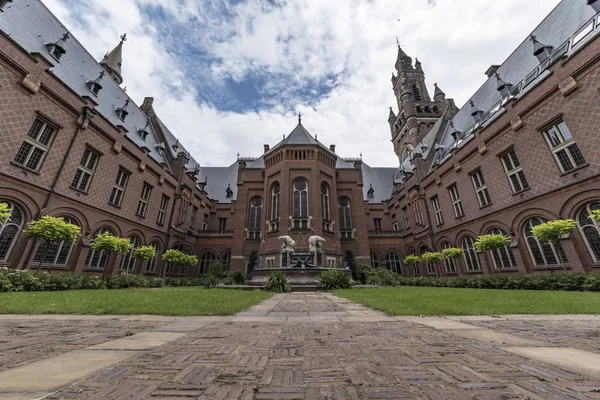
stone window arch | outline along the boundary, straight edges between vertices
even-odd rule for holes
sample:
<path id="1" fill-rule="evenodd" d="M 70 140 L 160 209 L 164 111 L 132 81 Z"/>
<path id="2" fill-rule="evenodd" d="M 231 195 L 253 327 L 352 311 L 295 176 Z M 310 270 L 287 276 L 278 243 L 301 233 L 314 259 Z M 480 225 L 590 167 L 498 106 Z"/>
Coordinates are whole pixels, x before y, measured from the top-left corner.
<path id="1" fill-rule="evenodd" d="M 261 237 L 261 229 L 262 209 L 263 203 L 262 198 L 256 196 L 250 199 L 250 204 L 248 224 L 248 239 L 254 239 L 259 240 Z"/>
<path id="2" fill-rule="evenodd" d="M 401 260 L 399 256 L 396 252 L 392 251 L 387 253 L 386 258 L 386 267 L 395 273 L 400 274 L 402 273 L 401 265 Z"/>
<path id="3" fill-rule="evenodd" d="M 502 247 L 504 248 L 495 249 L 491 251 L 494 268 L 499 270 L 502 269 L 506 269 L 515 268 L 516 264 L 511 248 L 508 246 Z M 506 232 L 498 228 L 493 228 L 487 231 L 488 234 L 496 234 L 507 235 Z"/>
<path id="4" fill-rule="evenodd" d="M 456 263 L 456 259 L 452 258 L 443 257 L 443 260 L 445 267 L 447 273 L 456 273 L 457 271 Z M 442 250 L 452 248 L 453 246 L 448 242 L 444 242 L 441 246 Z"/>
<path id="5" fill-rule="evenodd" d="M 25 221 L 25 215 L 22 209 L 11 201 L 5 200 L 0 200 L 0 202 L 7 204 L 12 215 L 6 219 L 0 221 L 0 261 L 4 261 L 7 260 L 21 231 Z"/>
<path id="6" fill-rule="evenodd" d="M 96 269 L 100 269 L 104 270 L 107 265 L 109 257 L 109 253 L 102 250 L 98 250 L 90 248 L 85 261 L 84 266 L 88 268 Z M 110 228 L 102 228 L 97 230 L 93 236 L 93 239 L 100 234 L 107 232 L 115 236 L 114 230 L 113 232 Z"/>
<path id="7" fill-rule="evenodd" d="M 427 113 L 431 113 L 431 110 L 429 106 L 425 106 L 424 108 L 424 112 Z"/>
<path id="8" fill-rule="evenodd" d="M 293 218 L 308 218 L 308 182 L 304 179 L 296 179 L 293 184 Z"/>
<path id="9" fill-rule="evenodd" d="M 49 266 L 64 267 L 66 266 L 75 243 L 69 243 L 64 241 L 48 243 L 42 241 L 37 247 L 33 262 L 38 263 L 42 260 L 42 265 Z M 72 218 L 67 216 L 68 217 L 62 217 L 65 222 L 79 226 L 78 222 Z"/>
<path id="10" fill-rule="evenodd" d="M 353 235 L 353 230 L 351 214 L 351 203 L 349 197 L 343 196 L 338 199 L 338 207 L 340 223 L 340 230 L 342 239 L 352 239 Z"/>
<path id="11" fill-rule="evenodd" d="M 418 114 L 422 114 L 423 112 L 423 108 L 422 110 L 421 106 L 418 105 L 415 107 L 417 115 Z"/>
<path id="12" fill-rule="evenodd" d="M 432 109 L 433 113 L 437 113 L 435 114 L 439 113 L 439 108 L 437 106 L 433 106 Z"/>
<path id="13" fill-rule="evenodd" d="M 577 217 L 578 227 L 583 237 L 589 252 L 595 262 L 600 262 L 600 225 L 595 221 L 589 217 L 591 211 L 600 209 L 600 201 L 595 201 L 588 204 L 582 208 Z"/>
<path id="14" fill-rule="evenodd" d="M 481 271 L 481 266 L 480 261 L 477 253 L 474 247 L 474 239 L 469 236 L 465 236 L 461 241 L 461 247 L 463 251 L 463 257 L 465 261 L 466 268 L 468 272 L 475 271 Z"/>
<path id="15" fill-rule="evenodd" d="M 548 221 L 547 219 L 539 217 L 532 217 L 527 220 L 524 225 L 523 232 L 532 261 L 534 265 L 540 267 L 560 264 L 560 260 L 566 263 L 567 261 L 566 256 L 560 244 L 556 247 L 550 243 L 541 241 L 533 234 L 532 229 L 533 227 Z"/>
<path id="16" fill-rule="evenodd" d="M 123 256 L 119 269 L 126 272 L 134 272 L 137 263 L 137 259 L 133 255 L 133 251 L 137 248 L 141 246 L 141 239 L 136 235 L 130 235 L 129 240 L 132 246 L 128 253 Z"/>
<path id="17" fill-rule="evenodd" d="M 200 268 L 199 272 L 202 276 L 203 275 L 207 273 L 212 263 L 216 260 L 216 255 L 212 252 L 206 252 L 201 256 L 200 263 Z"/>
<path id="18" fill-rule="evenodd" d="M 160 245 L 157 241 L 153 241 L 148 245 L 154 248 L 156 253 L 155 257 L 151 259 L 146 261 L 144 268 L 144 272 L 147 273 L 154 273 L 156 270 L 157 261 L 160 255 Z"/>

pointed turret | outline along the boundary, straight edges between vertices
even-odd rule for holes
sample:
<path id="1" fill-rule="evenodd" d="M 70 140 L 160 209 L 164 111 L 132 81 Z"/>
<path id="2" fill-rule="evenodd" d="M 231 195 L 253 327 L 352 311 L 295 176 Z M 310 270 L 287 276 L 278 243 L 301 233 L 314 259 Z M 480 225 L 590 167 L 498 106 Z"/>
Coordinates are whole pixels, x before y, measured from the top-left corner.
<path id="1" fill-rule="evenodd" d="M 396 116 L 394 112 L 392 107 L 389 107 L 389 114 L 388 121 L 392 123 L 393 122 L 395 121 L 397 117 Z"/>
<path id="2" fill-rule="evenodd" d="M 439 87 L 437 83 L 434 83 L 434 88 L 435 86 L 434 93 L 434 101 L 438 102 L 442 102 L 445 101 L 445 94 Z"/>
<path id="3" fill-rule="evenodd" d="M 412 58 L 407 55 L 402 49 L 399 44 L 398 46 L 398 53 L 396 62 L 395 66 L 397 71 L 400 71 L 404 69 L 412 69 Z"/>
<path id="4" fill-rule="evenodd" d="M 126 42 L 126 34 L 121 36 L 121 40 L 117 46 L 110 52 L 106 54 L 100 64 L 119 85 L 124 82 L 121 74 L 122 56 L 122 47 L 125 40 Z"/>

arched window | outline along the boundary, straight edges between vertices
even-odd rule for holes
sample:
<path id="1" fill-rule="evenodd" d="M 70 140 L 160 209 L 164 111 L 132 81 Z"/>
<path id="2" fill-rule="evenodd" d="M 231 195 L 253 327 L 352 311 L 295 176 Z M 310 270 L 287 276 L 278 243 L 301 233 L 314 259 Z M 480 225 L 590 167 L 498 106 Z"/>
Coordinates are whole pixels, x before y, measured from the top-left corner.
<path id="1" fill-rule="evenodd" d="M 321 204 L 323 223 L 323 230 L 328 232 L 332 232 L 332 227 L 330 211 L 330 203 L 329 198 L 330 198 L 328 185 L 322 182 L 321 187 Z"/>
<path id="2" fill-rule="evenodd" d="M 43 265 L 62 267 L 66 266 L 71 252 L 74 245 L 74 243 L 66 243 L 65 241 L 48 243 L 41 240 L 34 257 L 34 263 L 39 263 L 44 256 Z M 68 217 L 63 217 L 64 221 L 68 223 L 78 225 L 76 221 Z"/>
<path id="3" fill-rule="evenodd" d="M 419 114 L 423 113 L 423 111 L 421 107 L 422 106 L 416 106 L 416 113 Z"/>
<path id="4" fill-rule="evenodd" d="M 436 264 L 432 263 L 427 262 L 426 264 L 427 270 L 427 274 L 432 275 L 436 274 L 435 265 Z M 422 246 L 420 249 L 420 256 L 427 252 L 430 252 L 429 248 L 426 246 Z"/>
<path id="5" fill-rule="evenodd" d="M 158 242 L 157 241 L 153 241 L 148 245 L 154 248 L 156 252 L 156 256 L 153 258 L 147 261 L 144 268 L 144 272 L 147 273 L 154 273 L 156 270 L 157 260 L 160 255 L 160 246 Z"/>
<path id="6" fill-rule="evenodd" d="M 293 193 L 293 217 L 298 218 L 308 218 L 308 186 L 307 181 L 303 179 L 299 179 L 294 182 Z"/>
<path id="7" fill-rule="evenodd" d="M 389 252 L 386 256 L 386 267 L 391 270 L 395 273 L 400 274 L 402 273 L 401 266 L 401 262 L 399 257 L 397 253 L 393 252 Z"/>
<path id="8" fill-rule="evenodd" d="M 496 269 L 505 269 L 514 268 L 516 264 L 514 257 L 510 248 L 507 246 L 499 249 L 495 249 L 491 251 L 495 270 Z M 488 234 L 497 234 L 506 235 L 506 232 L 500 229 L 495 228 L 488 231 Z"/>
<path id="9" fill-rule="evenodd" d="M 463 251 L 463 255 L 467 271 L 477 271 L 481 270 L 480 262 L 477 254 L 474 248 L 474 241 L 472 237 L 467 236 L 462 239 L 461 243 L 461 247 Z"/>
<path id="10" fill-rule="evenodd" d="M 230 269 L 231 256 L 231 252 L 229 251 L 225 253 L 224 253 L 222 257 L 221 262 L 225 269 L 228 270 Z"/>
<path id="11" fill-rule="evenodd" d="M 341 239 L 353 239 L 353 230 L 351 216 L 351 206 L 349 197 L 343 196 L 345 197 L 340 197 L 338 201 L 340 225 Z"/>
<path id="12" fill-rule="evenodd" d="M 129 239 L 132 246 L 129 252 L 124 255 L 121 262 L 120 269 L 122 271 L 133 272 L 135 269 L 137 259 L 133 257 L 133 252 L 136 248 L 140 247 L 141 241 L 139 237 L 135 235 L 131 235 Z"/>
<path id="13" fill-rule="evenodd" d="M 371 264 L 372 268 L 379 268 L 380 266 L 379 259 L 376 253 L 372 252 L 370 254 Z"/>
<path id="14" fill-rule="evenodd" d="M 414 97 L 414 101 L 422 101 L 423 99 L 421 91 L 417 84 L 418 83 L 413 83 L 411 87 L 413 96 Z"/>
<path id="15" fill-rule="evenodd" d="M 248 228 L 248 239 L 254 239 L 259 240 L 261 237 L 261 228 L 262 210 L 263 200 L 259 197 L 253 197 L 250 201 L 250 206 Z"/>
<path id="16" fill-rule="evenodd" d="M 272 193 L 271 216 L 271 221 L 278 221 L 280 217 L 279 205 L 280 203 L 280 185 L 279 183 L 275 183 L 272 188 Z"/>
<path id="17" fill-rule="evenodd" d="M 445 268 L 447 273 L 455 273 L 457 270 L 455 261 L 457 261 L 453 258 L 449 258 L 443 257 Z M 448 242 L 446 242 L 442 244 L 442 249 L 445 249 L 452 248 L 452 245 Z"/>
<path id="18" fill-rule="evenodd" d="M 429 106 L 425 106 L 424 108 L 424 112 L 427 113 L 431 113 L 431 110 Z"/>
<path id="19" fill-rule="evenodd" d="M 580 212 L 578 216 L 578 225 L 589 251 L 595 262 L 600 262 L 600 227 L 598 223 L 589 217 L 591 211 L 600 209 L 600 201 L 596 201 L 586 205 Z"/>
<path id="20" fill-rule="evenodd" d="M 567 262 L 566 256 L 564 253 L 560 244 L 556 247 L 551 243 L 539 241 L 532 231 L 532 228 L 537 225 L 547 222 L 547 220 L 539 217 L 535 217 L 528 219 L 524 226 L 524 235 L 533 263 L 537 266 L 559 265 L 560 261 Z M 558 251 L 560 253 L 560 260 Z"/>
<path id="21" fill-rule="evenodd" d="M 22 210 L 12 202 L 5 200 L 0 200 L 0 202 L 7 204 L 12 215 L 6 219 L 0 221 L 0 261 L 4 261 L 8 258 L 16 240 L 23 226 L 24 222 L 25 216 Z"/>
<path id="22" fill-rule="evenodd" d="M 101 269 L 106 268 L 109 256 L 108 252 L 102 251 L 98 251 L 92 248 L 90 248 L 84 264 L 86 268 Z M 110 229 L 106 228 L 102 228 L 97 230 L 93 236 L 94 239 L 97 236 L 102 233 L 108 232 L 114 235 L 114 232 Z"/>
<path id="23" fill-rule="evenodd" d="M 211 252 L 207 252 L 202 255 L 200 261 L 200 268 L 199 273 L 202 275 L 207 273 L 211 265 L 216 259 L 215 255 Z"/>
<path id="24" fill-rule="evenodd" d="M 439 113 L 439 108 L 437 106 L 433 106 L 432 109 L 433 113 L 437 113 L 435 114 Z"/>

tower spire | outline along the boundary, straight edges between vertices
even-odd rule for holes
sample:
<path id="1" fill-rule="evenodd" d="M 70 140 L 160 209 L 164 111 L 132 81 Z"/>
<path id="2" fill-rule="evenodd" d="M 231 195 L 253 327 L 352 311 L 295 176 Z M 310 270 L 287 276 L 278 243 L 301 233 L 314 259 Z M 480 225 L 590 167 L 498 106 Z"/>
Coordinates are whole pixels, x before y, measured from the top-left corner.
<path id="1" fill-rule="evenodd" d="M 117 46 L 111 51 L 105 55 L 103 59 L 100 64 L 118 84 L 123 83 L 123 79 L 121 74 L 122 56 L 122 49 L 123 43 L 127 40 L 126 33 L 119 38 L 121 39 Z"/>

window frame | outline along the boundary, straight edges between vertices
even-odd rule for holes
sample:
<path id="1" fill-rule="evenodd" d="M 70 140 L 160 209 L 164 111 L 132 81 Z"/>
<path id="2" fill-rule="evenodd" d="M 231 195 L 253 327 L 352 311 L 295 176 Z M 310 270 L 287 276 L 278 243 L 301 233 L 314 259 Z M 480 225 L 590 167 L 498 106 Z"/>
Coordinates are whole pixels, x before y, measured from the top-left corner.
<path id="1" fill-rule="evenodd" d="M 247 239 L 252 240 L 260 240 L 262 236 L 262 211 L 264 204 L 263 199 L 259 196 L 253 196 L 249 202 L 248 216 L 247 233 Z M 260 201 L 260 204 L 256 205 L 252 204 L 256 200 Z"/>
<path id="2" fill-rule="evenodd" d="M 508 245 L 502 248 L 496 249 L 490 251 L 493 264 L 495 270 L 510 270 L 516 268 L 516 261 L 510 245 Z M 498 228 L 493 228 L 488 230 L 487 234 L 496 234 L 507 235 L 507 233 L 502 230 Z M 502 252 L 506 252 L 506 255 L 509 263 L 509 267 L 505 266 L 505 261 Z M 499 267 L 497 261 L 501 262 L 501 267 Z"/>
<path id="3" fill-rule="evenodd" d="M 65 268 L 68 266 L 73 249 L 77 244 L 77 242 L 73 243 L 67 243 L 62 241 L 55 243 L 43 241 L 44 242 L 38 244 L 35 251 L 33 261 L 34 264 L 39 264 L 41 257 L 48 257 L 48 247 L 43 250 L 43 246 L 55 246 L 56 248 L 52 262 L 47 262 L 47 260 L 43 260 L 41 265 L 46 267 Z M 67 216 L 59 216 L 65 220 L 65 222 L 79 226 L 79 223 L 74 218 Z M 68 249 L 64 258 L 65 259 L 63 263 L 58 263 L 58 261 L 67 245 Z"/>
<path id="4" fill-rule="evenodd" d="M 343 240 L 349 240 L 354 239 L 354 231 L 352 217 L 352 202 L 348 196 L 340 196 L 338 199 L 338 213 L 340 226 L 339 227 L 341 238 Z M 347 201 L 347 205 L 342 205 L 341 201 Z"/>
<path id="5" fill-rule="evenodd" d="M 13 164 L 19 167 L 32 171 L 39 172 L 50 150 L 54 140 L 57 135 L 59 128 L 54 124 L 38 115 L 35 119 L 28 131 L 15 156 L 12 161 Z M 32 158 L 35 149 L 41 152 L 35 166 L 28 166 Z M 17 160 L 22 158 L 22 151 L 25 145 L 30 146 L 21 162 Z M 49 136 L 45 144 L 39 140 L 45 135 Z M 39 124 L 41 125 L 33 137 L 34 129 Z M 49 134 L 46 133 L 48 128 L 50 129 Z"/>
<path id="6" fill-rule="evenodd" d="M 189 229 L 193 230 L 194 229 L 195 229 L 197 214 L 199 209 L 196 205 L 192 204 L 192 209 L 190 219 Z"/>
<path id="7" fill-rule="evenodd" d="M 81 160 L 78 166 L 74 177 L 70 187 L 76 190 L 80 191 L 84 193 L 88 193 L 93 178 L 101 156 L 101 154 L 90 147 L 86 146 Z M 96 156 L 93 165 L 89 168 L 89 161 L 92 156 Z M 88 177 L 85 186 L 81 187 L 84 177 Z"/>
<path id="8" fill-rule="evenodd" d="M 145 218 L 151 193 L 153 188 L 149 183 L 144 181 L 143 184 L 142 190 L 138 204 L 136 212 L 136 216 L 143 218 Z"/>
<path id="9" fill-rule="evenodd" d="M 589 229 L 595 230 L 595 235 L 599 238 L 597 239 L 600 243 L 600 225 L 595 220 L 588 217 L 592 210 L 600 209 L 600 200 L 596 200 L 589 202 L 582 207 L 577 215 L 577 226 L 587 248 L 591 258 L 594 263 L 600 263 L 600 244 L 591 245 L 590 240 L 585 230 L 589 231 Z M 581 222 L 585 220 L 585 224 Z M 592 208 L 594 206 L 598 206 L 596 207 Z"/>
<path id="10" fill-rule="evenodd" d="M 482 271 L 481 262 L 477 253 L 474 247 L 475 240 L 470 236 L 466 236 L 461 239 L 461 248 L 463 251 L 463 256 L 467 272 L 477 272 Z M 476 268 L 472 268 L 473 262 L 475 261 Z"/>
<path id="11" fill-rule="evenodd" d="M 492 204 L 491 198 L 484 178 L 481 169 L 478 169 L 470 174 L 471 180 L 473 184 L 480 208 L 486 207 Z"/>
<path id="12" fill-rule="evenodd" d="M 565 122 L 561 120 L 561 121 L 554 123 L 543 130 L 543 135 L 547 144 L 548 145 L 561 172 L 566 173 L 584 166 L 588 164 L 585 159 Z M 570 163 L 570 168 L 565 167 L 565 162 Z M 559 156 L 561 153 L 565 155 L 566 159 Z M 580 157 L 580 164 L 576 159 Z M 574 157 L 573 152 L 577 153 Z M 552 131 L 554 135 L 551 134 Z"/>
<path id="13" fill-rule="evenodd" d="M 170 197 L 163 193 L 161 199 L 161 200 L 158 211 L 156 223 L 157 225 L 162 226 L 164 225 L 164 221 L 166 214 L 166 213 L 170 199 Z"/>
<path id="14" fill-rule="evenodd" d="M 17 242 L 25 224 L 26 215 L 22 207 L 11 201 L 7 199 L 1 199 L 1 201 L 9 205 L 9 208 L 11 212 L 11 216 L 10 216 L 4 220 L 0 220 L 0 239 L 3 239 L 3 234 L 6 229 L 13 226 L 16 230 L 7 246 L 3 256 L 0 260 L 4 262 L 8 260 L 11 255 L 14 248 L 16 242 Z M 16 210 L 19 214 L 20 219 L 18 222 L 14 222 L 15 215 L 14 210 Z"/>
<path id="15" fill-rule="evenodd" d="M 112 188 L 108 203 L 109 204 L 116 207 L 121 207 L 123 202 L 125 192 L 131 173 L 124 168 L 120 167 L 116 178 Z"/>
<path id="16" fill-rule="evenodd" d="M 402 209 L 404 220 L 405 229 L 407 230 L 411 229 L 410 218 L 409 212 L 408 210 L 408 206 L 406 206 L 402 208 Z"/>
<path id="17" fill-rule="evenodd" d="M 535 268 L 560 267 L 561 262 L 568 263 L 566 256 L 559 243 L 559 248 L 556 248 L 553 243 L 540 241 L 533 233 L 531 229 L 535 226 L 549 221 L 543 217 L 533 216 L 526 220 L 523 225 L 523 235 L 532 263 Z M 537 254 L 541 257 L 542 263 L 538 263 L 536 259 L 536 251 L 534 251 L 531 241 L 534 241 L 536 246 Z M 549 263 L 549 256 L 554 257 L 556 263 Z M 548 249 L 552 254 L 547 253 Z M 559 251 L 563 253 L 559 255 Z"/>
<path id="18" fill-rule="evenodd" d="M 499 156 L 507 177 L 510 186 L 513 194 L 517 194 L 529 189 L 530 189 L 527 179 L 525 175 L 521 164 L 513 147 Z M 512 180 L 513 175 L 520 185 L 520 189 L 516 188 L 513 178 Z M 508 162 L 508 161 L 510 161 L 510 166 Z"/>
<path id="19" fill-rule="evenodd" d="M 455 184 L 448 186 L 448 190 L 449 194 L 451 200 L 455 218 L 459 218 L 464 216 L 465 215 L 463 206 L 462 205 L 462 201 L 461 201 L 459 192 L 456 184 Z"/>
<path id="20" fill-rule="evenodd" d="M 446 273 L 453 274 L 457 273 L 456 259 L 455 258 L 451 258 L 443 257 L 444 266 L 445 266 Z M 441 245 L 442 249 L 442 250 L 451 248 L 453 247 L 449 242 L 445 242 Z"/>
<path id="21" fill-rule="evenodd" d="M 439 202 L 439 199 L 437 195 L 431 198 L 430 201 L 432 205 L 433 210 L 436 221 L 436 226 L 440 226 L 444 224 L 443 215 Z"/>

